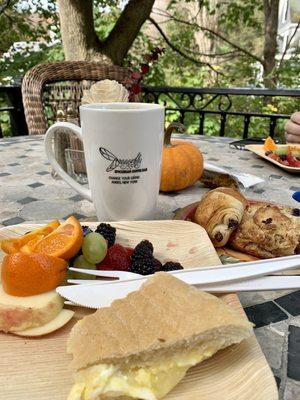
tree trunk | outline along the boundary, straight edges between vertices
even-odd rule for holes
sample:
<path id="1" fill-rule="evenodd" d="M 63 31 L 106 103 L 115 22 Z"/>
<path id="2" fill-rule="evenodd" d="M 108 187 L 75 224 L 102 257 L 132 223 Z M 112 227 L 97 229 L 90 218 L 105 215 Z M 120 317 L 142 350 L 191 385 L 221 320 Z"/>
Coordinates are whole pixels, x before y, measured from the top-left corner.
<path id="1" fill-rule="evenodd" d="M 279 4 L 279 0 L 263 0 L 264 8 L 264 25 L 265 35 L 263 55 L 263 75 L 264 83 L 265 87 L 270 88 L 276 88 L 276 75 L 275 71 L 276 67 L 276 57 L 277 42 L 278 20 Z"/>
<path id="2" fill-rule="evenodd" d="M 63 47 L 66 60 L 75 61 L 101 61 L 107 63 L 112 63 L 101 51 L 101 44 L 94 30 L 93 9 L 93 0 L 58 0 L 60 23 Z"/>
<path id="3" fill-rule="evenodd" d="M 149 17 L 155 0 L 130 0 L 126 5 L 122 13 L 108 37 L 103 44 L 104 45 L 103 49 L 106 55 L 108 55 L 113 60 L 114 64 L 121 65 L 123 60 L 145 21 Z"/>
<path id="4" fill-rule="evenodd" d="M 93 0 L 58 0 L 62 41 L 66 60 L 98 61 L 111 64 L 121 65 L 143 24 L 150 15 L 154 0 L 129 0 L 111 32 L 105 41 L 101 43 L 94 29 L 93 8 Z"/>
<path id="5" fill-rule="evenodd" d="M 220 2 L 220 0 L 210 0 L 209 5 L 210 9 L 214 9 L 215 13 L 211 15 L 207 7 L 201 5 L 199 1 L 197 5 L 194 3 L 190 3 L 194 9 L 193 12 L 195 16 L 197 13 L 197 23 L 201 26 L 205 26 L 209 27 L 218 33 L 219 28 L 218 23 L 219 13 L 219 9 L 217 6 Z M 214 54 L 216 51 L 216 38 L 209 36 L 202 31 L 197 31 L 195 37 L 200 53 L 209 54 Z M 206 62 L 210 62 L 214 63 L 216 61 L 211 57 L 207 57 L 203 56 L 202 59 Z"/>

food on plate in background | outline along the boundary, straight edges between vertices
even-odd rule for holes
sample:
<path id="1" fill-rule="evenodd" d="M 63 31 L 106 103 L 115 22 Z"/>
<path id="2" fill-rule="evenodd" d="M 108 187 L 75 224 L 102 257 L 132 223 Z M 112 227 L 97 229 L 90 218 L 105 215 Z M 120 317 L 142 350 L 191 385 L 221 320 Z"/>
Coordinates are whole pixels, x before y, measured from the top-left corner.
<path id="1" fill-rule="evenodd" d="M 267 137 L 264 143 L 264 150 L 267 151 L 275 151 L 277 148 L 277 146 L 273 139 L 269 136 L 270 137 Z"/>
<path id="2" fill-rule="evenodd" d="M 281 146 L 276 145 L 272 138 L 268 137 L 266 140 L 264 145 L 265 155 L 270 158 L 280 163 L 281 164 L 286 166 L 300 168 L 300 146 L 294 145 L 279 145 Z"/>
<path id="3" fill-rule="evenodd" d="M 32 249 L 32 244 L 35 244 L 38 237 L 39 240 L 46 236 L 52 232 L 60 226 L 60 222 L 57 220 L 55 220 L 40 228 L 34 230 L 22 236 L 15 238 L 10 238 L 2 240 L 0 243 L 1 250 L 8 254 L 12 254 L 18 252 L 24 252 L 28 253 L 28 248 Z"/>
<path id="4" fill-rule="evenodd" d="M 161 177 L 160 188 L 161 191 L 166 192 L 174 191 L 183 189 L 193 185 L 199 180 L 203 172 L 203 157 L 201 152 L 193 143 L 180 140 L 171 140 L 171 134 L 176 128 L 182 132 L 185 131 L 185 127 L 181 124 L 177 123 L 171 123 L 165 133 L 162 157 Z"/>
<path id="5" fill-rule="evenodd" d="M 225 173 L 222 173 L 214 171 L 204 170 L 202 176 L 200 180 L 205 186 L 212 188 L 225 187 L 229 187 L 234 189 L 238 189 L 239 185 L 237 179 L 230 175 Z"/>
<path id="6" fill-rule="evenodd" d="M 230 238 L 230 244 L 235 249 L 260 258 L 269 258 L 292 255 L 296 253 L 300 245 L 300 223 L 299 210 L 286 206 L 263 203 L 252 204 L 246 209 L 242 220 L 237 229 Z"/>
<path id="7" fill-rule="evenodd" d="M 207 232 L 215 247 L 222 247 L 226 245 L 232 233 L 238 226 L 242 219 L 245 210 L 248 204 L 247 200 L 244 197 L 239 191 L 229 188 L 218 188 L 208 192 L 208 193 L 203 196 L 195 212 L 194 221 L 203 227 Z"/>
<path id="8" fill-rule="evenodd" d="M 171 275 L 161 272 L 148 279 L 139 291 L 130 293 L 126 298 L 114 301 L 110 307 L 101 308 L 91 315 L 85 317 L 72 328 L 66 349 L 73 355 L 73 367 L 76 371 L 74 378 L 75 382 L 67 400 L 88 400 L 104 398 L 135 398 L 149 400 L 161 399 L 181 381 L 189 368 L 212 356 L 221 349 L 240 342 L 253 334 L 252 324 L 234 311 L 220 299 L 186 284 Z"/>
<path id="9" fill-rule="evenodd" d="M 217 253 L 222 262 L 222 264 L 228 264 L 234 262 L 246 262 L 259 260 L 259 258 L 248 254 L 237 251 L 227 247 L 223 247 L 225 248 L 217 248 Z"/>
<path id="10" fill-rule="evenodd" d="M 5 292 L 13 296 L 31 296 L 47 292 L 53 290 L 63 282 L 66 277 L 66 273 L 68 264 L 65 260 L 44 254 L 34 253 L 30 254 L 17 253 L 4 256 L 1 271 L 1 281 Z"/>

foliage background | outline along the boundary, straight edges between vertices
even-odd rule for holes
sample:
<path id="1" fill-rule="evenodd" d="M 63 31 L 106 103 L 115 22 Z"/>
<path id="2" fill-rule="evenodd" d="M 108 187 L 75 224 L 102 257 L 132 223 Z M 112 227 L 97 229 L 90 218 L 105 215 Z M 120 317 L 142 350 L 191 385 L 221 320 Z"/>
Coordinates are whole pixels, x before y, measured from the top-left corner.
<path id="1" fill-rule="evenodd" d="M 60 38 L 59 24 L 55 0 L 42 1 L 38 0 L 13 0 L 4 13 L 0 14 L 0 84 L 19 83 L 24 73 L 37 63 L 63 60 L 64 56 Z M 262 75 L 260 66 L 244 54 L 240 54 L 224 59 L 213 58 L 213 66 L 219 73 L 214 73 L 205 66 L 201 66 L 186 59 L 170 48 L 150 24 L 146 23 L 136 39 L 124 63 L 136 65 L 143 61 L 143 55 L 156 46 L 167 48 L 164 55 L 150 70 L 143 83 L 154 86 L 217 87 L 262 87 Z M 229 2 L 220 1 L 218 7 L 210 9 L 210 1 L 204 0 L 201 5 L 211 14 L 218 12 L 219 28 L 242 46 L 256 53 L 261 51 L 263 43 L 262 0 L 237 0 Z M 237 111 L 270 112 L 288 114 L 300 108 L 299 101 L 288 98 L 277 98 L 264 103 L 260 98 L 246 98 L 235 97 L 232 110 Z M 113 27 L 124 5 L 123 0 L 94 0 L 95 29 L 100 39 L 104 39 Z M 195 40 L 196 27 L 171 22 L 162 25 L 172 43 L 177 47 L 191 53 L 195 52 L 197 47 Z M 295 52 L 289 60 L 284 61 L 277 75 L 279 87 L 296 88 L 300 86 L 300 73 L 299 52 Z M 243 128 L 243 120 L 239 118 L 229 118 L 226 132 L 227 136 L 239 136 Z M 263 137 L 268 130 L 268 122 L 258 118 L 250 126 L 250 135 Z M 219 117 L 207 116 L 205 122 L 205 134 L 210 135 L 219 134 Z M 192 3 L 192 0 L 183 2 L 176 0 L 170 2 L 168 10 L 179 18 L 186 18 L 184 7 L 178 7 L 178 3 Z M 185 121 L 191 134 L 197 132 L 199 124 L 197 115 L 188 114 Z M 7 121 L 9 116 L 1 112 L 0 123 L 5 134 L 9 134 Z M 216 42 L 216 52 L 228 52 L 230 48 L 226 43 Z M 277 129 L 279 137 L 283 135 L 283 119 Z M 168 116 L 168 120 L 176 120 L 179 116 L 175 113 Z M 0 97 L 0 108 L 6 100 Z"/>

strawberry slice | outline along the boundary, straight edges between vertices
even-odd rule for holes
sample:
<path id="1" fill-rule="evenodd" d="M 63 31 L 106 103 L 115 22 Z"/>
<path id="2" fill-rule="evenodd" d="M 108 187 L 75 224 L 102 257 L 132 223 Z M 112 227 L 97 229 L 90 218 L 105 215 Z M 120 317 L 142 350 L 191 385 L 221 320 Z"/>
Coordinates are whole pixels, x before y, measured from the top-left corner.
<path id="1" fill-rule="evenodd" d="M 130 247 L 125 247 L 127 251 L 129 257 L 131 257 L 134 251 L 134 249 Z"/>
<path id="2" fill-rule="evenodd" d="M 102 261 L 102 262 L 96 265 L 96 269 L 101 270 L 115 270 L 128 271 L 131 264 L 130 257 L 127 248 L 124 247 L 119 244 L 115 244 L 109 248 L 108 249 L 106 256 Z"/>
<path id="3" fill-rule="evenodd" d="M 290 153 L 287 156 L 287 161 L 289 165 L 289 166 L 294 167 L 300 167 L 300 161 L 294 156 Z"/>

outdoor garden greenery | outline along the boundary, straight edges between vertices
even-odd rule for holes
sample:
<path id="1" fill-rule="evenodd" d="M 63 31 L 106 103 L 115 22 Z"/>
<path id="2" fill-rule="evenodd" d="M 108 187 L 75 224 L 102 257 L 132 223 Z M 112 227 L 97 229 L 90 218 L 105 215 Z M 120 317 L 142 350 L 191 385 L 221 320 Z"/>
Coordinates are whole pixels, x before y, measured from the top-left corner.
<path id="1" fill-rule="evenodd" d="M 287 58 L 279 56 L 277 46 L 277 27 L 279 0 L 235 0 L 230 2 L 218 0 L 93 0 L 38 1 L 5 0 L 0 2 L 0 84 L 19 83 L 25 72 L 37 63 L 67 59 L 76 60 L 88 60 L 93 59 L 114 64 L 137 66 L 143 61 L 143 56 L 156 46 L 165 48 L 165 54 L 150 69 L 144 80 L 144 84 L 156 86 L 217 87 L 243 87 L 298 88 L 300 83 L 300 74 L 299 51 L 295 51 Z M 233 111 L 248 108 L 252 111 L 290 113 L 300 108 L 299 102 L 289 98 L 265 101 L 260 98 L 241 99 L 237 96 L 234 100 Z M 210 135 L 218 133 L 218 117 L 208 116 L 205 123 L 205 133 Z M 227 133 L 231 136 L 240 134 L 242 123 L 237 117 L 228 121 Z M 195 132 L 199 122 L 192 116 L 186 120 L 189 133 Z M 249 132 L 258 136 L 264 127 L 262 121 L 258 119 L 255 131 Z M 178 116 L 175 112 L 171 119 L 177 120 Z M 284 52 L 287 54 L 289 42 Z M 283 130 L 283 124 L 277 128 Z"/>

